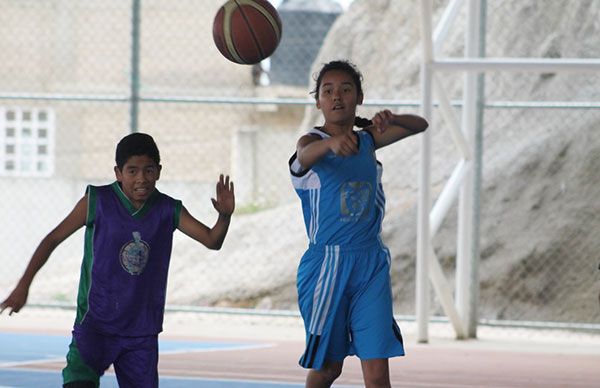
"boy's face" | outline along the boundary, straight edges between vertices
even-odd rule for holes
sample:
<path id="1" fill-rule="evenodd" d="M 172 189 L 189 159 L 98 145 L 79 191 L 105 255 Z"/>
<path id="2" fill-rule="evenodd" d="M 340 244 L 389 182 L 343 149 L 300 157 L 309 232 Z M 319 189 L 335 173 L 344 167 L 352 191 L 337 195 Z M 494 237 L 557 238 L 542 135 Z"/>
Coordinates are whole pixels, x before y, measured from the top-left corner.
<path id="1" fill-rule="evenodd" d="M 160 176 L 161 166 L 156 164 L 148 155 L 137 155 L 129 158 L 121 170 L 116 165 L 114 168 L 117 180 L 121 183 L 121 187 L 124 193 L 136 208 L 140 208 L 155 190 L 155 184 Z"/>

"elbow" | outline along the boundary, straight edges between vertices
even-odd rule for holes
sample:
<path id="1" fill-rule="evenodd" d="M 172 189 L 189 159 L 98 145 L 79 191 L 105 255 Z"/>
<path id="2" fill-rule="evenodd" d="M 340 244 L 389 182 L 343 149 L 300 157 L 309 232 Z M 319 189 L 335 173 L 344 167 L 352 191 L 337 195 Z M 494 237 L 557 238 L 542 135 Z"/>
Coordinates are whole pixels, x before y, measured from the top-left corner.
<path id="1" fill-rule="evenodd" d="M 306 169 L 306 159 L 303 153 L 297 152 L 297 160 L 300 165 L 301 169 L 304 170 Z"/>
<path id="2" fill-rule="evenodd" d="M 429 127 L 429 123 L 425 119 L 421 119 L 417 128 L 417 133 L 419 133 L 423 132 Z"/>
<path id="3" fill-rule="evenodd" d="M 217 251 L 221 249 L 223 245 L 223 241 L 215 241 L 208 244 L 207 243 L 207 248 L 211 250 Z"/>

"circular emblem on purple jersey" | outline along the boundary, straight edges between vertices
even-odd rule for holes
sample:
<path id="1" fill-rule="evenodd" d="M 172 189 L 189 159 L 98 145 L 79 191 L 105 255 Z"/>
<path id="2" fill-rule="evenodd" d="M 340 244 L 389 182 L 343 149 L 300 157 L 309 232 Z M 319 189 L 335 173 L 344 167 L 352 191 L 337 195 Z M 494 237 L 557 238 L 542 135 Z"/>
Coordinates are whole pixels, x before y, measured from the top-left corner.
<path id="1" fill-rule="evenodd" d="M 120 251 L 120 263 L 125 270 L 132 275 L 140 275 L 144 270 L 148 261 L 150 248 L 147 243 L 142 240 L 140 232 L 133 232 L 133 240 L 123 245 Z"/>

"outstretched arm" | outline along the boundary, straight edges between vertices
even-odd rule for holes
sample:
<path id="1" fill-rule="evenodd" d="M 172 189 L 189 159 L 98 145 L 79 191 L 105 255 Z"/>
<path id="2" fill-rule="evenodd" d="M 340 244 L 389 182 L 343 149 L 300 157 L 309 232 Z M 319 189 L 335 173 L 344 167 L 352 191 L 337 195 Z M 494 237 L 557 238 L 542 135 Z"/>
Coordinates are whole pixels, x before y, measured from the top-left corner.
<path id="1" fill-rule="evenodd" d="M 214 207 L 219 214 L 217 221 L 211 229 L 199 221 L 190 214 L 184 206 L 182 209 L 178 229 L 188 236 L 201 243 L 210 249 L 219 250 L 222 246 L 229 227 L 231 216 L 235 208 L 234 185 L 230 181 L 228 176 L 224 177 L 222 173 L 216 186 L 216 198 L 211 198 Z"/>
<path id="2" fill-rule="evenodd" d="M 9 315 L 16 313 L 24 306 L 27 300 L 29 289 L 34 278 L 37 273 L 44 265 L 55 248 L 77 230 L 85 224 L 87 215 L 87 195 L 80 199 L 74 208 L 61 223 L 46 236 L 40 243 L 33 254 L 25 271 L 14 290 L 11 293 L 0 305 L 0 315 L 5 309 L 9 309 Z"/>
<path id="3" fill-rule="evenodd" d="M 373 126 L 367 128 L 373 136 L 375 140 L 375 147 L 380 148 L 391 144 L 409 136 L 425 131 L 429 125 L 425 119 L 419 116 L 410 114 L 394 114 L 388 110 L 384 110 L 379 112 L 372 118 Z"/>
<path id="4" fill-rule="evenodd" d="M 321 159 L 330 151 L 339 156 L 349 156 L 358 152 L 358 141 L 355 133 L 346 133 L 337 135 L 323 139 L 309 135 L 304 135 L 298 140 L 297 147 L 297 155 L 298 161 L 304 170 L 308 170 Z"/>

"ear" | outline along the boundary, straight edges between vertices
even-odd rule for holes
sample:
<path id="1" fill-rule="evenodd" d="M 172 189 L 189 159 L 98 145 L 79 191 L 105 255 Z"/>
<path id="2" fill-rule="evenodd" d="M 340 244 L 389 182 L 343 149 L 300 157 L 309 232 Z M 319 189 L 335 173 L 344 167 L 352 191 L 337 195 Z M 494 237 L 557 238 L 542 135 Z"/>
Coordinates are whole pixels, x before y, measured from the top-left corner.
<path id="1" fill-rule="evenodd" d="M 362 105 L 364 96 L 363 95 L 362 93 L 357 96 L 357 105 Z"/>
<path id="2" fill-rule="evenodd" d="M 316 106 L 319 111 L 321 109 L 321 105 L 318 99 L 316 101 Z"/>
<path id="3" fill-rule="evenodd" d="M 122 171 L 117 167 L 119 166 L 114 166 L 114 170 L 117 181 L 121 182 L 122 180 Z"/>
<path id="4" fill-rule="evenodd" d="M 162 169 L 162 165 L 158 165 L 158 172 L 156 180 L 157 181 L 159 180 L 161 171 Z"/>

